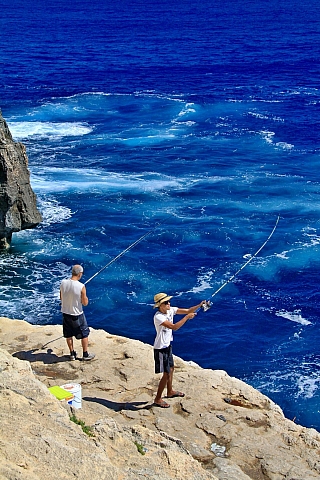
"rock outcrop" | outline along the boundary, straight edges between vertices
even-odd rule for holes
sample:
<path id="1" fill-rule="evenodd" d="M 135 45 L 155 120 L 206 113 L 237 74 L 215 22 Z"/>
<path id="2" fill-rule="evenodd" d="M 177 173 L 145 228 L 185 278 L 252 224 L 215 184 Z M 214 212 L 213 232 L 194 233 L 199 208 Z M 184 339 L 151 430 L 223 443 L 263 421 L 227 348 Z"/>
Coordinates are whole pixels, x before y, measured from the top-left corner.
<path id="1" fill-rule="evenodd" d="M 25 322 L 0 317 L 0 428 L 2 433 L 0 444 L 0 478 L 8 480 L 24 479 L 28 480 L 76 478 L 80 480 L 110 479 L 121 480 L 153 479 L 160 480 L 314 480 L 320 478 L 320 435 L 316 430 L 304 428 L 285 418 L 280 408 L 268 398 L 243 382 L 229 376 L 223 371 L 206 370 L 175 357 L 176 366 L 174 387 L 185 392 L 185 396 L 167 400 L 172 407 L 165 409 L 154 406 L 153 401 L 159 378 L 153 373 L 153 356 L 152 347 L 137 341 L 109 334 L 101 330 L 91 330 L 90 349 L 98 355 L 92 362 L 69 361 L 68 351 L 59 326 L 33 326 Z M 57 400 L 46 387 L 70 382 L 82 385 L 82 409 L 76 409 Z M 69 415 L 72 411 L 87 426 L 92 427 L 93 437 L 87 436 L 79 426 L 70 421 Z"/>
<path id="2" fill-rule="evenodd" d="M 9 248 L 13 232 L 36 227 L 42 221 L 42 217 L 36 206 L 36 196 L 31 187 L 30 182 L 30 174 L 28 168 L 28 158 L 26 152 L 25 146 L 21 143 L 14 142 L 6 122 L 0 112 L 0 250 L 4 250 Z"/>

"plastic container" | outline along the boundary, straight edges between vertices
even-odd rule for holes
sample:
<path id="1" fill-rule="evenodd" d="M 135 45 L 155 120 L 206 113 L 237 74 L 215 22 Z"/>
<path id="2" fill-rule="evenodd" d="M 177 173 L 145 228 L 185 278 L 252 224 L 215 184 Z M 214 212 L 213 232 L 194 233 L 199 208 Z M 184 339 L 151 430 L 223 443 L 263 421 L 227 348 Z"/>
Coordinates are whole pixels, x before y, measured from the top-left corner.
<path id="1" fill-rule="evenodd" d="M 69 401 L 68 400 L 68 404 L 77 409 L 83 408 L 82 407 L 82 394 L 81 385 L 79 384 L 73 383 L 69 383 L 67 384 L 61 385 L 61 388 L 68 391 L 73 394 L 73 399 Z"/>

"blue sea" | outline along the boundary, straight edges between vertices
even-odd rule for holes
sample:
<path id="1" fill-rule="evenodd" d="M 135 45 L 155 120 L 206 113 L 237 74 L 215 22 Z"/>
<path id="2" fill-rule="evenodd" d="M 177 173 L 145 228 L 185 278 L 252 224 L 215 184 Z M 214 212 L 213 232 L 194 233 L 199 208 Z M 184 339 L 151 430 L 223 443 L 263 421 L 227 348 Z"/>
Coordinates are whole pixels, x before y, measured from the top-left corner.
<path id="1" fill-rule="evenodd" d="M 320 115 L 319 64 L 320 3 L 315 0 L 240 1 L 204 0 L 200 2 L 166 0 L 105 2 L 101 0 L 48 1 L 40 0 L 17 0 L 12 4 L 0 0 L 0 107 L 15 140 L 26 144 L 32 183 L 44 221 L 35 229 L 14 233 L 11 250 L 0 255 L 0 314 L 38 324 L 61 324 L 59 286 L 62 279 L 68 277 L 73 263 L 83 264 L 85 282 L 109 263 L 113 262 L 86 284 L 90 302 L 85 311 L 91 327 L 154 344 L 153 296 L 161 291 L 173 296 L 172 305 L 189 307 L 204 299 L 212 299 L 212 309 L 199 315 L 174 334 L 174 353 L 205 368 L 222 369 L 252 385 L 280 405 L 287 417 L 305 426 L 320 429 L 319 275 L 320 261 Z M 279 223 L 262 250 L 255 256 L 274 228 L 279 214 Z M 111 361 L 106 351 L 103 362 Z"/>

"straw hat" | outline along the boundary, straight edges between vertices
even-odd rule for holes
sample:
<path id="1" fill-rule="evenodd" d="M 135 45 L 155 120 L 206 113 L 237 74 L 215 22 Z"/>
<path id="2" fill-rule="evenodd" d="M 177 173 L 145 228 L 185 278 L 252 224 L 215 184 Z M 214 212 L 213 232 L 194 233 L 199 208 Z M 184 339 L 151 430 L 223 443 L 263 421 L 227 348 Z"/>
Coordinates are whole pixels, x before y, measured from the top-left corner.
<path id="1" fill-rule="evenodd" d="M 173 296 L 169 296 L 165 293 L 159 293 L 154 296 L 155 305 L 154 303 L 153 309 L 159 307 L 162 303 L 171 299 L 172 297 Z"/>

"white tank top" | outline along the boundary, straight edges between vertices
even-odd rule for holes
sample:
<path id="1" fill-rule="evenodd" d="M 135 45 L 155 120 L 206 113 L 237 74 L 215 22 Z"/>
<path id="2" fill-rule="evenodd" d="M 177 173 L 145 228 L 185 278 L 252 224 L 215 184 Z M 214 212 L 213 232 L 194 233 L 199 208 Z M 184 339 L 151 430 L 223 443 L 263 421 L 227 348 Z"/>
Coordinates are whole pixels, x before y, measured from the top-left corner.
<path id="1" fill-rule="evenodd" d="M 83 313 L 83 308 L 81 300 L 81 291 L 84 286 L 85 285 L 80 282 L 76 280 L 66 279 L 61 282 L 60 290 L 61 294 L 61 312 L 71 315 L 79 315 Z"/>

